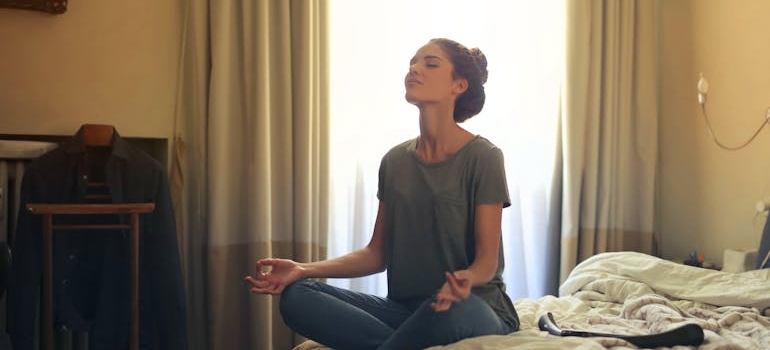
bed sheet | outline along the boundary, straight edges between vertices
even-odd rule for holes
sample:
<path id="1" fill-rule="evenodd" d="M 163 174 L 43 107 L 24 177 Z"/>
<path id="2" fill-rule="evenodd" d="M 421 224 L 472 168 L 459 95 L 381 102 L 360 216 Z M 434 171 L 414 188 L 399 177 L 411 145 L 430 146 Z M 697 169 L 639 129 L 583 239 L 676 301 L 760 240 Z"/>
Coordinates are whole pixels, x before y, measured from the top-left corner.
<path id="1" fill-rule="evenodd" d="M 466 339 L 449 345 L 432 347 L 427 350 L 472 350 L 609 349 L 613 350 L 638 349 L 622 339 L 599 337 L 586 338 L 553 336 L 538 329 L 538 318 L 546 312 L 552 312 L 560 328 L 615 334 L 640 335 L 664 332 L 688 323 L 694 323 L 703 327 L 705 339 L 701 347 L 675 346 L 674 350 L 694 349 L 705 350 L 728 349 L 770 349 L 770 269 L 730 273 L 690 266 L 635 252 L 613 252 L 598 254 L 580 263 L 560 287 L 558 296 L 547 296 L 536 299 L 521 299 L 514 302 L 521 321 L 521 330 L 507 335 L 485 336 Z M 329 349 L 310 346 L 302 349 Z"/>

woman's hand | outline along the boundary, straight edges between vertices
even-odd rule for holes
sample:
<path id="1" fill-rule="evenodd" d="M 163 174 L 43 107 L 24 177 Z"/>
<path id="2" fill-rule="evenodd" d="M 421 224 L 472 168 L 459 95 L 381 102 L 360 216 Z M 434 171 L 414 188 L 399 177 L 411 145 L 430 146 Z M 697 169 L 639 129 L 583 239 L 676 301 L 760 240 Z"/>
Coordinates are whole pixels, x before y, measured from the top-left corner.
<path id="1" fill-rule="evenodd" d="M 254 276 L 246 276 L 245 279 L 251 286 L 250 291 L 256 294 L 268 294 L 277 295 L 281 293 L 286 286 L 302 278 L 302 268 L 297 262 L 286 259 L 281 259 L 270 258 L 257 261 L 256 266 L 256 272 Z"/>
<path id="2" fill-rule="evenodd" d="M 445 273 L 446 281 L 436 295 L 436 299 L 431 305 L 435 312 L 442 312 L 450 309 L 452 303 L 458 302 L 468 298 L 470 295 L 472 282 L 472 276 L 470 271 L 466 270 L 457 270 L 459 271 Z"/>

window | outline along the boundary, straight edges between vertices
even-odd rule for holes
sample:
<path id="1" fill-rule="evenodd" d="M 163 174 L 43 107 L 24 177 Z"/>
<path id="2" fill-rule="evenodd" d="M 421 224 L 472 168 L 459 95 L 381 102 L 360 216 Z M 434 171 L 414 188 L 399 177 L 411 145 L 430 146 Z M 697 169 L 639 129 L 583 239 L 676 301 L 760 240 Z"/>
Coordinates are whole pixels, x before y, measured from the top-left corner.
<path id="1" fill-rule="evenodd" d="M 450 1 L 393 0 L 385 2 L 362 0 L 331 0 L 330 4 L 331 82 L 331 192 L 329 257 L 339 256 L 366 245 L 371 235 L 377 208 L 377 174 L 380 159 L 391 146 L 419 135 L 418 110 L 404 99 L 403 79 L 408 69 L 408 63 L 418 48 L 434 37 L 447 37 L 470 47 L 479 47 L 487 56 L 489 74 L 486 105 L 481 113 L 462 124 L 468 131 L 485 136 L 504 151 L 512 206 L 503 210 L 503 236 L 506 255 L 506 281 L 511 298 L 535 297 L 549 293 L 542 288 L 543 273 L 537 262 L 544 253 L 556 152 L 560 86 L 564 63 L 564 0 L 528 1 L 458 0 Z M 332 284 L 381 295 L 386 293 L 385 276 L 381 275 L 351 280 L 330 280 Z"/>

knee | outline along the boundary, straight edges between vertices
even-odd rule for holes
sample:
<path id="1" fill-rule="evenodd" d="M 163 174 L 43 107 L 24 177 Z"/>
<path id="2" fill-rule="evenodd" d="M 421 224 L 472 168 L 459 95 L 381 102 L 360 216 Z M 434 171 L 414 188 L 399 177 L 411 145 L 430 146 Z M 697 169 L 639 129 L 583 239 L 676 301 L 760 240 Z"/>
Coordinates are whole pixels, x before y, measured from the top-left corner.
<path id="1" fill-rule="evenodd" d="M 312 289 L 311 285 L 316 282 L 304 279 L 303 280 L 299 280 L 285 287 L 280 296 L 279 307 L 279 311 L 284 319 L 298 309 L 302 309 L 304 304 L 303 300 L 308 291 Z"/>

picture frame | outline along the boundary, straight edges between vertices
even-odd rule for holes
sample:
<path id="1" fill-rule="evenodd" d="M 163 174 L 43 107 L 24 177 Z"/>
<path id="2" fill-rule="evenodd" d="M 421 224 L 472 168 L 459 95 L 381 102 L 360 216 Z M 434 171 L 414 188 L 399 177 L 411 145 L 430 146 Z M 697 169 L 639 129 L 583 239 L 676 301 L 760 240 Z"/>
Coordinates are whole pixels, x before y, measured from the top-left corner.
<path id="1" fill-rule="evenodd" d="M 0 8 L 7 8 L 40 11 L 52 14 L 61 14 L 66 12 L 68 3 L 67 0 L 0 0 Z"/>

